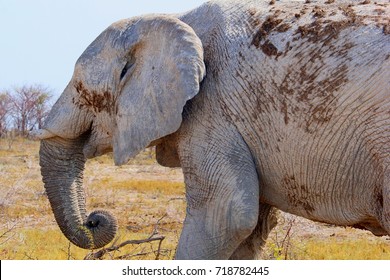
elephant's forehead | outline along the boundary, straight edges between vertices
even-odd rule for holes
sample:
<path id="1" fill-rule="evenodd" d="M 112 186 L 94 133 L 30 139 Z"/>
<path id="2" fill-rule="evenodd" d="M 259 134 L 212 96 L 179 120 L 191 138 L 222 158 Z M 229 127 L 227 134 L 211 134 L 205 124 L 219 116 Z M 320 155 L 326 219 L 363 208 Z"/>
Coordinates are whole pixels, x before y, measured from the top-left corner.
<path id="1" fill-rule="evenodd" d="M 105 31 L 112 32 L 118 32 L 120 33 L 115 35 L 120 35 L 128 29 L 133 26 L 134 26 L 140 21 L 146 18 L 148 18 L 148 16 L 134 16 L 136 17 L 121 19 L 111 24 Z"/>
<path id="2" fill-rule="evenodd" d="M 93 63 L 96 64 L 102 63 L 102 61 L 107 60 L 112 56 L 112 51 L 110 51 L 110 48 L 107 48 L 109 38 L 100 38 L 98 37 L 94 42 L 90 44 L 78 59 L 76 64 L 79 64 L 83 66 L 86 65 Z"/>

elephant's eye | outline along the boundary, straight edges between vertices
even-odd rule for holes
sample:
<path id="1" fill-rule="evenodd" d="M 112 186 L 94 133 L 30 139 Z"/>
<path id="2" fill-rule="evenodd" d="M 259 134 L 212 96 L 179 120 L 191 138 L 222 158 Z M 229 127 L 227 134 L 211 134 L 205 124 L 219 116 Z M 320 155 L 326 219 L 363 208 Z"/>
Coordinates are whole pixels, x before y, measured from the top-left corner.
<path id="1" fill-rule="evenodd" d="M 132 67 L 134 63 L 132 61 L 128 61 L 125 66 L 122 70 L 120 77 L 120 80 L 122 80 L 130 68 Z"/>

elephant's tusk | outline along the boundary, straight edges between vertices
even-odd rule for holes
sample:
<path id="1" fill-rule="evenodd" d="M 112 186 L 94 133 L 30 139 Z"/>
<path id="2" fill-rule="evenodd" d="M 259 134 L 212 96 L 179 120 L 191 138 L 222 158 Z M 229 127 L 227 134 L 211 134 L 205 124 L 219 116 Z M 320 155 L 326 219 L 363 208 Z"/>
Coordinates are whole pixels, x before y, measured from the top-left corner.
<path id="1" fill-rule="evenodd" d="M 37 129 L 39 130 L 35 130 L 31 132 L 30 131 L 30 135 L 41 140 L 47 139 L 50 138 L 55 137 L 56 135 L 49 131 L 45 129 Z"/>

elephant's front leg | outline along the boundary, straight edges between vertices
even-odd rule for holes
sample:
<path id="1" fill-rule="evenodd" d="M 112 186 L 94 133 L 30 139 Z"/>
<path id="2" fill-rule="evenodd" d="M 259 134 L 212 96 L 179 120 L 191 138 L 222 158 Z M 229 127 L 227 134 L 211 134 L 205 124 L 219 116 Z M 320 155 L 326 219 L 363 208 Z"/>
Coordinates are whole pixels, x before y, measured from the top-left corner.
<path id="1" fill-rule="evenodd" d="M 257 225 L 259 205 L 259 182 L 255 166 L 250 151 L 240 135 L 237 131 L 221 132 L 219 127 L 215 129 L 195 131 L 190 138 L 186 139 L 184 144 L 180 148 L 180 154 L 183 171 L 185 176 L 187 203 L 187 214 L 176 254 L 176 259 L 228 259 L 242 242 L 249 236 Z"/>

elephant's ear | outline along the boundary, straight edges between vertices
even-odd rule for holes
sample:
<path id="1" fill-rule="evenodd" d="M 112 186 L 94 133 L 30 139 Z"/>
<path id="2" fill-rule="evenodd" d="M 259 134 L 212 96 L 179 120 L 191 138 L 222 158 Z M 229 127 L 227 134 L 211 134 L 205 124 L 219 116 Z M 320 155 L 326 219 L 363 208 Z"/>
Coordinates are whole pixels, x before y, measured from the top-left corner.
<path id="1" fill-rule="evenodd" d="M 150 16 L 140 18 L 123 31 L 120 36 L 127 50 L 127 63 L 121 74 L 123 87 L 117 101 L 116 129 L 114 133 L 113 146 L 115 164 L 120 165 L 126 163 L 129 159 L 137 154 L 154 140 L 170 134 L 179 129 L 182 121 L 182 113 L 184 105 L 199 92 L 200 83 L 205 75 L 205 67 L 203 59 L 203 48 L 200 40 L 190 26 L 175 18 L 164 16 Z"/>

